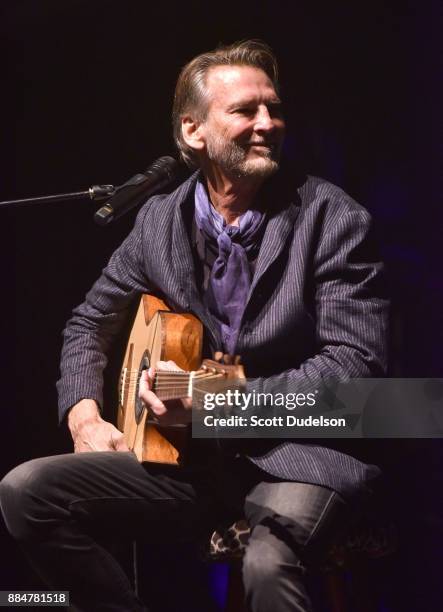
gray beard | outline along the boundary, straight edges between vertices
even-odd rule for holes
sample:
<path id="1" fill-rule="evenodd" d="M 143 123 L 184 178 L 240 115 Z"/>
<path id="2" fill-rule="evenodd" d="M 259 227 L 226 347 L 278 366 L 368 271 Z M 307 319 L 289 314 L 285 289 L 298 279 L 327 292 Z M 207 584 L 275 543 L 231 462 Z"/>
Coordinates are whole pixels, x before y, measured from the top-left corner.
<path id="1" fill-rule="evenodd" d="M 218 137 L 207 140 L 207 153 L 209 158 L 212 162 L 217 163 L 220 167 L 228 176 L 241 177 L 250 177 L 267 178 L 276 172 L 279 168 L 278 155 L 276 151 L 271 150 L 263 155 L 252 160 L 246 160 L 247 152 L 239 144 L 230 141 L 228 142 Z"/>

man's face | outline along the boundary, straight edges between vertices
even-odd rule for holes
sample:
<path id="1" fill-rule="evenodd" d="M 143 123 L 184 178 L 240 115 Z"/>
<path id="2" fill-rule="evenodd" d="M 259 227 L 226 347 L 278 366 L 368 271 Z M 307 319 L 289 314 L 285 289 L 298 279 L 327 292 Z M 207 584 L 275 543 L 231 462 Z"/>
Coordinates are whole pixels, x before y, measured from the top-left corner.
<path id="1" fill-rule="evenodd" d="M 277 170 L 284 135 L 285 125 L 281 110 L 281 103 L 270 79 L 262 70 L 247 66 L 218 66 L 211 69 L 207 77 L 207 89 L 209 97 L 209 104 L 207 116 L 202 126 L 202 132 L 205 145 L 203 152 L 210 164 L 216 166 L 229 176 L 268 177 Z"/>

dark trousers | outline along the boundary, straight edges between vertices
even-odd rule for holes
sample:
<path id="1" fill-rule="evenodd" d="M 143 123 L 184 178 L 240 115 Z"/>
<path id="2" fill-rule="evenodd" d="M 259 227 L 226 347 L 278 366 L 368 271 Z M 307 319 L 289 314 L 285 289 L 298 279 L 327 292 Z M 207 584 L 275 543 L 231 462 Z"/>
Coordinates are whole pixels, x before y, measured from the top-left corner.
<path id="1" fill-rule="evenodd" d="M 227 459 L 222 466 L 178 468 L 159 464 L 139 464 L 131 453 L 98 452 L 55 456 L 33 460 L 16 467 L 0 482 L 0 504 L 8 529 L 23 549 L 34 567 L 51 589 L 70 590 L 71 601 L 81 610 L 98 612 L 102 611 L 137 612 L 145 609 L 134 593 L 127 576 L 102 542 L 116 534 L 131 537 L 141 535 L 158 538 L 179 539 L 207 538 L 216 522 L 245 515 L 252 529 L 251 536 L 243 562 L 243 578 L 248 606 L 252 612 L 305 612 L 312 609 L 304 582 L 305 568 L 323 554 L 347 516 L 347 505 L 338 494 L 326 488 L 310 484 L 280 481 L 267 475 L 244 458 Z"/>

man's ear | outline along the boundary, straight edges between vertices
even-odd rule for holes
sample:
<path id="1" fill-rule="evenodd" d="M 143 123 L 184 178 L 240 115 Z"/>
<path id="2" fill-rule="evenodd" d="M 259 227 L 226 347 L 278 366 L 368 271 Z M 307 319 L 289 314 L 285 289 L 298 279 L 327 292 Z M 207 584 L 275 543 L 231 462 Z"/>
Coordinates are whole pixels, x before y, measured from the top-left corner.
<path id="1" fill-rule="evenodd" d="M 181 125 L 182 135 L 185 142 L 188 146 L 197 151 L 202 151 L 205 145 L 203 123 L 195 120 L 189 115 L 185 115 L 182 119 Z"/>

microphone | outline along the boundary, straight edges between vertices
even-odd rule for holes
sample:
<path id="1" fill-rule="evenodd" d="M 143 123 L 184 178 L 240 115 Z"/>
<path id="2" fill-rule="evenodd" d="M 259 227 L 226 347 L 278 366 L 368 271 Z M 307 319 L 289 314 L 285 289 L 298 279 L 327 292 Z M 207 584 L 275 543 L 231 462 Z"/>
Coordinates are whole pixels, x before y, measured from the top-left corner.
<path id="1" fill-rule="evenodd" d="M 148 196 L 168 185 L 176 180 L 180 173 L 180 164 L 173 158 L 169 156 L 164 156 L 156 160 L 142 173 L 137 174 L 120 186 L 116 188 L 116 193 L 108 201 L 108 202 L 95 213 L 94 218 L 97 224 L 104 226 L 117 219 L 133 208 L 144 202 Z"/>

